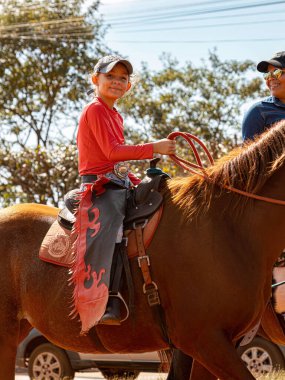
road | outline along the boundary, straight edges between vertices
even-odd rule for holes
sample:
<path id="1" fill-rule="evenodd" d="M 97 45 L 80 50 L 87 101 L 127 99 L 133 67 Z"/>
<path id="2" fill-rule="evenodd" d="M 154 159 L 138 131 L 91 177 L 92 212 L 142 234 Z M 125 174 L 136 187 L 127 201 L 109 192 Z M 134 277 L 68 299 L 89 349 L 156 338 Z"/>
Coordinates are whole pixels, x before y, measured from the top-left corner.
<path id="1" fill-rule="evenodd" d="M 77 372 L 75 377 L 74 380 L 102 380 L 104 379 L 100 372 L 93 372 L 79 373 Z M 167 376 L 166 374 L 150 373 L 141 373 L 137 379 L 138 380 L 165 380 Z M 27 371 L 21 370 L 17 370 L 15 379 L 18 380 L 30 380 L 29 376 L 27 375 Z"/>

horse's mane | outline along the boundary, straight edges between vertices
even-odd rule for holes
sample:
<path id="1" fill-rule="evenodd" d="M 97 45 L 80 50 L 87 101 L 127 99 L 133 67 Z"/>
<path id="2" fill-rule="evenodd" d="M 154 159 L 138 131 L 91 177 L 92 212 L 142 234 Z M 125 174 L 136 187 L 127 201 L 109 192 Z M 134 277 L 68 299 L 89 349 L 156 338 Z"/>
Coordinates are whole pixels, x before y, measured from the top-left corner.
<path id="1" fill-rule="evenodd" d="M 248 141 L 225 156 L 212 166 L 205 170 L 206 176 L 193 175 L 183 178 L 177 178 L 169 181 L 170 194 L 172 201 L 181 207 L 188 217 L 191 217 L 207 210 L 214 198 L 222 192 L 224 186 L 230 186 L 251 193 L 257 194 L 271 175 L 279 168 L 283 165 L 285 158 L 285 120 L 277 123 L 261 135 L 252 141 Z M 232 193 L 233 197 L 232 204 L 233 209 L 239 207 L 249 199 L 244 196 L 239 196 L 235 193 Z"/>

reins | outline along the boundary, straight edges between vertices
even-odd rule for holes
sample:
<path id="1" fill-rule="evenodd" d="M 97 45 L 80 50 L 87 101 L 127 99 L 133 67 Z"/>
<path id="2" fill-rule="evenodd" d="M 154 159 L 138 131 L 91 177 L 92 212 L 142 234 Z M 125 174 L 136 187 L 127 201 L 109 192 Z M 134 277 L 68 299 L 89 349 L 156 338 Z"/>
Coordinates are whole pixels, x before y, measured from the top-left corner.
<path id="1" fill-rule="evenodd" d="M 173 132 L 168 135 L 167 139 L 175 140 L 178 136 L 184 138 L 189 144 L 195 157 L 196 163 L 192 163 L 187 160 L 183 159 L 175 154 L 169 156 L 173 161 L 186 170 L 194 174 L 201 176 L 207 180 L 211 182 L 211 178 L 207 174 L 205 170 L 206 167 L 203 164 L 198 151 L 196 147 L 194 141 L 200 146 L 202 150 L 205 154 L 210 164 L 213 165 L 214 161 L 209 151 L 205 145 L 200 139 L 193 135 L 189 133 L 185 132 Z M 285 206 L 285 201 L 262 196 L 247 192 L 230 186 L 224 185 L 219 185 L 222 187 L 232 192 L 251 198 L 266 202 Z"/>

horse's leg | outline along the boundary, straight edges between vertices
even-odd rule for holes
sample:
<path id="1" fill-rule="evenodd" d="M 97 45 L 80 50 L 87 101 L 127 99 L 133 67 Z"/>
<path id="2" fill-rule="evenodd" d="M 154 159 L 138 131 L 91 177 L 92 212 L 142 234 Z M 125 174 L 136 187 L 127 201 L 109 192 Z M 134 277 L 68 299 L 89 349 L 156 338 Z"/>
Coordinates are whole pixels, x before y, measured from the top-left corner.
<path id="1" fill-rule="evenodd" d="M 190 375 L 189 374 L 188 380 L 190 378 L 190 380 L 196 379 L 205 380 L 217 380 L 217 378 L 216 376 L 212 374 L 196 360 L 194 360 L 193 363 L 191 373 L 191 378 Z"/>
<path id="2" fill-rule="evenodd" d="M 27 336 L 32 329 L 32 327 L 29 322 L 25 319 L 24 319 L 20 321 L 20 326 L 19 333 L 18 344 Z"/>
<path id="3" fill-rule="evenodd" d="M 166 380 L 189 380 L 190 376 L 193 359 L 189 356 L 185 354 L 181 351 L 177 349 L 175 349 L 173 353 L 173 356 L 170 369 L 168 376 Z"/>
<path id="4" fill-rule="evenodd" d="M 205 376 L 205 380 L 211 379 L 230 380 L 256 380 L 248 370 L 240 358 L 233 344 L 222 331 L 209 332 L 207 333 L 203 333 L 195 343 L 196 348 L 195 349 L 196 353 L 195 358 L 211 373 L 216 377 L 209 378 L 207 372 L 204 371 Z M 191 380 L 204 380 L 204 377 L 201 377 L 202 368 L 199 369 L 197 365 L 197 374 L 194 369 L 193 376 L 191 373 Z"/>
<path id="5" fill-rule="evenodd" d="M 19 332 L 20 324 L 16 317 L 12 317 L 11 314 L 3 312 L 3 309 L 0 315 L 0 327 L 1 325 L 0 334 L 0 380 L 14 380 L 15 376 L 15 362 L 18 343 L 19 336 Z"/>

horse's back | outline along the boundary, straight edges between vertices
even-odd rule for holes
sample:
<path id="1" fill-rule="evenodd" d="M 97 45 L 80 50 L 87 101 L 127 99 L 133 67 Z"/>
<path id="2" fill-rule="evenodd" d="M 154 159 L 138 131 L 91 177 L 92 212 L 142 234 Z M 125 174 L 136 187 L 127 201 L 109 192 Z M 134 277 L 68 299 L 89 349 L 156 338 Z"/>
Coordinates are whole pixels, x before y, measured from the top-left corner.
<path id="1" fill-rule="evenodd" d="M 38 258 L 39 250 L 42 241 L 46 233 L 56 217 L 58 211 L 56 208 L 39 204 L 18 204 L 13 206 L 5 208 L 0 211 L 0 268 L 4 268 L 2 270 L 0 283 L 2 288 L 7 289 L 6 295 L 7 297 L 10 289 L 10 295 L 17 293 L 17 298 L 20 293 L 26 289 L 26 284 L 30 283 L 32 278 L 32 273 L 36 273 L 37 269 L 42 265 Z"/>
<path id="2" fill-rule="evenodd" d="M 7 222 L 14 221 L 20 219 L 39 218 L 39 219 L 44 217 L 47 218 L 55 218 L 58 212 L 57 208 L 41 204 L 27 203 L 22 204 L 17 204 L 0 210 L 0 222 Z"/>
<path id="3" fill-rule="evenodd" d="M 55 219 L 58 211 L 56 208 L 40 204 L 18 204 L 5 208 L 0 211 L 0 266 L 6 268 L 5 273 L 3 270 L 3 277 L 7 277 L 9 283 L 9 275 L 13 278 L 21 278 L 28 272 L 31 265 L 31 260 L 37 260 L 40 246 L 43 239 L 50 226 Z"/>
<path id="4" fill-rule="evenodd" d="M 57 208 L 52 207 L 40 204 L 18 204 L 2 209 L 0 212 L 0 256 L 1 260 L 8 260 L 19 256 L 23 257 L 23 252 L 26 251 L 24 255 L 28 256 L 32 253 L 31 248 L 31 244 L 36 250 L 39 249 L 41 242 L 50 226 L 56 218 L 58 212 Z"/>

